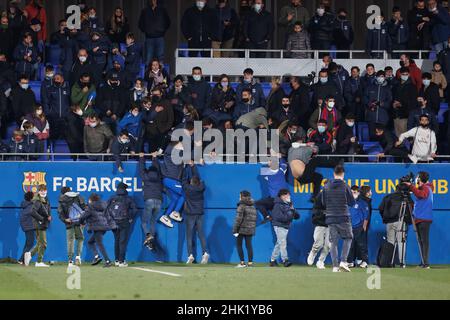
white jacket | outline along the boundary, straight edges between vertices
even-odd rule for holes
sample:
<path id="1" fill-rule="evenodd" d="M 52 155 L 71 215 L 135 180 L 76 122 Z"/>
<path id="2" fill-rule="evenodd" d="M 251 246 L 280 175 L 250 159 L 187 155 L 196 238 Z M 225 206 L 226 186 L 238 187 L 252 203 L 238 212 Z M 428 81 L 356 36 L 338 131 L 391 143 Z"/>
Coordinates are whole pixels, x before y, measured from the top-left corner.
<path id="1" fill-rule="evenodd" d="M 403 142 L 407 138 L 414 138 L 412 153 L 409 157 L 415 164 L 418 161 L 426 161 L 433 160 L 431 154 L 436 154 L 437 146 L 435 132 L 429 128 L 422 128 L 420 125 L 400 135 L 399 142 Z"/>

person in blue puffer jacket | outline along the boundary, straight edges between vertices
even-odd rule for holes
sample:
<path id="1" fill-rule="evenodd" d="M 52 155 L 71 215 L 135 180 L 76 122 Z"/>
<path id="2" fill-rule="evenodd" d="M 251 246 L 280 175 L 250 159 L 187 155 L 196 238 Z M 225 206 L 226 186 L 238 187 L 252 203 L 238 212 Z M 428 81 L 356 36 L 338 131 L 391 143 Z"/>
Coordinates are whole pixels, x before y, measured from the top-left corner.
<path id="1" fill-rule="evenodd" d="M 33 219 L 31 213 L 32 213 L 33 205 L 32 200 L 34 196 L 32 192 L 27 192 L 24 196 L 24 200 L 21 205 L 22 210 L 20 216 L 20 225 L 22 230 L 25 234 L 25 238 L 26 238 L 22 254 L 19 260 L 19 264 L 24 264 L 28 266 L 29 262 L 24 260 L 24 256 L 26 252 L 30 252 L 34 245 L 35 237 L 35 227 L 33 223 Z"/>
<path id="2" fill-rule="evenodd" d="M 367 239 L 365 233 L 367 229 L 368 223 L 369 209 L 368 204 L 364 200 L 359 198 L 360 194 L 360 191 L 358 186 L 355 185 L 351 187 L 353 197 L 355 201 L 354 205 L 349 207 L 351 218 L 352 226 L 353 238 L 350 250 L 347 261 L 349 267 L 355 267 L 355 259 L 358 258 L 363 261 L 358 265 L 362 268 L 367 268 L 368 262 L 368 254 Z"/>
<path id="3" fill-rule="evenodd" d="M 375 18 L 375 26 L 368 30 L 366 38 L 366 52 L 369 53 L 372 58 L 377 59 L 382 59 L 384 55 L 383 56 L 383 52 L 372 52 L 375 51 L 386 51 L 389 53 L 391 52 L 392 46 L 391 38 L 389 34 L 388 25 L 384 20 L 383 13 L 381 15 Z"/>
<path id="4" fill-rule="evenodd" d="M 391 39 L 392 47 L 392 51 L 402 51 L 407 49 L 407 47 L 409 36 L 409 28 L 408 23 L 401 15 L 401 11 L 399 7 L 395 6 L 392 11 L 393 15 L 391 21 L 387 22 L 389 34 Z M 396 59 L 400 58 L 400 53 L 393 53 L 391 57 Z"/>
<path id="5" fill-rule="evenodd" d="M 289 229 L 293 220 L 301 217 L 294 208 L 289 190 L 285 189 L 279 190 L 278 196 L 275 200 L 275 204 L 272 213 L 272 223 L 277 239 L 277 241 L 271 256 L 270 266 L 273 267 L 278 265 L 277 260 L 280 254 L 285 267 L 288 267 L 292 265 L 288 258 L 287 247 L 287 238 Z"/>

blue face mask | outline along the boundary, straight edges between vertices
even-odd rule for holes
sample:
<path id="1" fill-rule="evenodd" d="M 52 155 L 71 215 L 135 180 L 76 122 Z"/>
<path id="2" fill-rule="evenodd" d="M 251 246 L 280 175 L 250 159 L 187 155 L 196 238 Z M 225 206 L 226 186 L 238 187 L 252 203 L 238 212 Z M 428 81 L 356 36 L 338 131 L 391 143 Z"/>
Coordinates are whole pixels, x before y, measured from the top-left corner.
<path id="1" fill-rule="evenodd" d="M 326 131 L 326 127 L 322 126 L 318 126 L 318 132 L 320 133 L 324 133 Z"/>

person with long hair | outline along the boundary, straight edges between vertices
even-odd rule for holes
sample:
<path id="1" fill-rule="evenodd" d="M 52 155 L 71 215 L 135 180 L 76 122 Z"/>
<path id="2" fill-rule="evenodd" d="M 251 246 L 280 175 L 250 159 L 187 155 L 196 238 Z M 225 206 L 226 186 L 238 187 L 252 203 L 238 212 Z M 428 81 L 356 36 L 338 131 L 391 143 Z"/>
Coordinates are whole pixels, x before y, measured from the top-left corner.
<path id="1" fill-rule="evenodd" d="M 50 129 L 49 123 L 44 112 L 42 105 L 38 104 L 35 108 L 34 112 L 25 116 L 25 121 L 31 122 L 34 126 L 33 130 L 38 140 L 36 148 L 38 153 L 43 153 L 44 151 L 45 141 L 49 139 Z"/>
<path id="2" fill-rule="evenodd" d="M 126 35 L 130 30 L 130 26 L 127 18 L 124 13 L 123 9 L 120 7 L 116 7 L 113 14 L 105 24 L 105 32 L 108 36 L 113 45 L 119 45 L 126 42 Z"/>
<path id="3" fill-rule="evenodd" d="M 162 89 L 162 90 L 166 90 L 169 86 L 169 75 L 166 71 L 161 64 L 158 59 L 153 59 L 148 66 L 147 70 L 146 70 L 144 79 L 147 83 L 148 92 L 152 92 L 153 88 L 158 87 Z"/>

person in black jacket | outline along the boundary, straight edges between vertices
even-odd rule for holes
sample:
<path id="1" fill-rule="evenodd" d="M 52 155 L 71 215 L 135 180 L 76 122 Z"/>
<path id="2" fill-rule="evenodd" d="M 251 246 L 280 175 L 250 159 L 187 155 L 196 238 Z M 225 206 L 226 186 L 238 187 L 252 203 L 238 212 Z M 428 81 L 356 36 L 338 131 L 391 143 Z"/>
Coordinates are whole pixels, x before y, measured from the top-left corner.
<path id="1" fill-rule="evenodd" d="M 57 209 L 60 220 L 65 224 L 66 230 L 67 246 L 69 267 L 73 265 L 73 261 L 75 241 L 77 242 L 75 261 L 76 266 L 81 266 L 81 256 L 84 240 L 83 229 L 80 220 L 72 220 L 71 213 L 81 215 L 86 208 L 85 200 L 76 192 L 71 191 L 70 187 L 62 187 Z"/>
<path id="2" fill-rule="evenodd" d="M 185 209 L 184 211 L 186 219 L 186 237 L 188 252 L 188 257 L 187 264 L 192 264 L 195 260 L 193 249 L 193 236 L 196 229 L 197 234 L 201 244 L 203 254 L 202 255 L 201 264 L 207 264 L 209 259 L 209 255 L 207 251 L 205 235 L 203 229 L 204 205 L 204 198 L 205 186 L 204 182 L 200 180 L 200 178 L 197 167 L 192 160 L 190 166 L 192 172 L 192 176 L 190 182 L 185 173 L 182 184 L 185 195 Z"/>
<path id="3" fill-rule="evenodd" d="M 408 11 L 407 15 L 408 27 L 409 31 L 408 50 L 429 50 L 431 41 L 431 28 L 430 13 L 426 7 L 425 0 L 416 0 L 415 7 Z M 414 56 L 419 57 L 415 54 Z"/>
<path id="4" fill-rule="evenodd" d="M 25 116 L 34 112 L 34 107 L 36 103 L 35 93 L 29 87 L 29 78 L 25 75 L 20 76 L 18 84 L 11 92 L 12 109 L 14 114 L 15 121 L 20 125 Z"/>
<path id="5" fill-rule="evenodd" d="M 401 15 L 401 11 L 399 7 L 395 6 L 392 11 L 393 15 L 391 21 L 387 22 L 389 34 L 391 38 L 392 48 L 393 51 L 403 51 L 407 49 L 407 47 L 409 36 L 408 24 Z M 396 59 L 400 58 L 400 53 L 393 53 L 391 57 L 392 59 Z"/>
<path id="6" fill-rule="evenodd" d="M 290 94 L 289 93 L 290 103 L 291 107 L 294 112 L 301 127 L 307 128 L 307 123 L 309 115 L 311 111 L 310 104 L 311 104 L 310 99 L 309 89 L 307 85 L 302 82 L 300 77 L 295 76 L 291 78 L 290 82 L 292 90 Z"/>
<path id="7" fill-rule="evenodd" d="M 335 27 L 335 19 L 334 15 L 326 11 L 324 4 L 320 4 L 317 10 L 315 15 L 310 20 L 308 29 L 310 33 L 312 49 L 315 50 L 322 50 L 319 55 L 320 58 L 327 54 L 331 47 L 334 27 Z"/>
<path id="8" fill-rule="evenodd" d="M 409 186 L 402 184 L 396 186 L 395 192 L 384 197 L 379 207 L 379 211 L 384 225 L 386 225 L 387 241 L 393 245 L 397 240 L 398 256 L 401 267 L 405 267 L 406 243 L 406 236 L 408 229 L 408 225 L 412 224 L 411 216 L 414 203 L 409 193 Z M 403 200 L 406 200 L 406 209 L 403 221 L 401 224 L 400 217 L 401 207 Z M 405 236 L 403 238 L 403 231 Z"/>
<path id="9" fill-rule="evenodd" d="M 82 116 L 83 112 L 79 106 L 74 105 L 70 107 L 70 111 L 68 113 L 65 118 L 66 129 L 65 130 L 65 139 L 68 145 L 70 153 L 83 153 L 84 151 L 83 133 L 85 124 Z M 75 156 L 71 157 L 75 160 L 78 158 Z"/>
<path id="10" fill-rule="evenodd" d="M 386 51 L 389 53 L 391 52 L 392 46 L 391 38 L 389 34 L 388 24 L 384 20 L 384 15 L 382 14 L 375 18 L 375 25 L 368 29 L 366 39 L 366 51 L 372 58 L 377 59 L 382 59 L 384 55 L 382 51 Z"/>
<path id="11" fill-rule="evenodd" d="M 31 214 L 33 205 L 32 200 L 34 196 L 33 192 L 27 192 L 24 196 L 24 200 L 21 205 L 20 222 L 21 228 L 25 235 L 26 240 L 24 246 L 21 257 L 19 259 L 19 263 L 28 266 L 30 261 L 29 259 L 25 259 L 25 254 L 30 251 L 33 247 L 35 239 L 35 227 L 33 223 L 33 219 Z M 26 255 L 29 257 L 31 255 Z"/>
<path id="12" fill-rule="evenodd" d="M 286 95 L 285 91 L 281 85 L 281 81 L 280 77 L 272 77 L 271 82 L 271 90 L 267 98 L 267 106 L 266 108 L 268 112 L 268 116 L 269 118 L 274 116 L 280 109 L 280 105 L 282 100 Z"/>
<path id="13" fill-rule="evenodd" d="M 231 120 L 236 102 L 236 92 L 231 86 L 229 78 L 227 75 L 224 74 L 220 76 L 219 81 L 214 87 L 211 94 L 211 100 L 209 108 L 204 112 L 204 116 L 208 117 L 213 120 L 216 126 L 218 127 L 227 121 Z"/>
<path id="14" fill-rule="evenodd" d="M 171 22 L 170 18 L 165 8 L 158 4 L 158 0 L 148 0 L 149 4 L 148 7 L 142 10 L 140 16 L 138 24 L 140 30 L 145 34 L 146 64 L 149 64 L 152 59 L 155 58 L 163 64 L 165 50 L 164 49 L 165 42 L 164 41 L 164 36 L 170 26 Z"/>
<path id="15" fill-rule="evenodd" d="M 267 49 L 269 41 L 271 41 L 274 28 L 273 16 L 270 12 L 266 11 L 265 6 L 263 0 L 254 0 L 253 9 L 247 17 L 246 24 L 244 28 L 244 35 L 246 39 L 246 48 L 251 49 Z M 266 52 L 257 52 L 251 55 L 251 57 L 259 58 L 263 58 L 266 56 Z"/>
<path id="16" fill-rule="evenodd" d="M 422 82 L 423 86 L 421 88 L 419 92 L 419 96 L 423 96 L 428 103 L 428 107 L 437 115 L 439 113 L 441 100 L 440 98 L 439 87 L 437 84 L 432 82 L 432 77 L 431 73 L 426 72 L 422 74 Z"/>
<path id="17" fill-rule="evenodd" d="M 127 157 L 121 155 L 128 154 L 136 154 L 136 146 L 133 138 L 130 137 L 128 130 L 124 129 L 119 134 L 113 141 L 111 145 L 111 152 L 117 168 L 120 173 L 124 172 L 122 161 L 127 160 Z"/>
<path id="18" fill-rule="evenodd" d="M 11 59 L 12 57 L 15 44 L 13 41 L 14 41 L 14 37 L 13 30 L 10 28 L 8 18 L 7 16 L 2 16 L 0 22 L 1 25 L 0 30 L 0 52 L 4 53 L 7 57 L 7 58 Z"/>
<path id="19" fill-rule="evenodd" d="M 173 87 L 168 91 L 167 98 L 172 106 L 174 117 L 174 127 L 181 123 L 183 116 L 183 109 L 185 105 L 192 104 L 192 96 L 190 88 L 184 84 L 184 80 L 182 76 L 179 75 L 175 77 Z"/>
<path id="20" fill-rule="evenodd" d="M 188 43 L 188 49 L 207 49 L 211 48 L 211 27 L 210 29 L 212 11 L 206 4 L 206 0 L 198 0 L 195 5 L 187 9 L 184 13 L 181 22 L 181 30 Z M 189 57 L 198 57 L 199 52 L 194 50 L 189 52 Z M 210 52 L 208 51 L 200 51 L 201 57 L 210 57 Z"/>
<path id="21" fill-rule="evenodd" d="M 417 105 L 417 88 L 412 82 L 410 77 L 410 73 L 408 67 L 401 67 L 400 70 L 401 77 L 400 81 L 393 89 L 393 100 L 394 118 L 394 122 L 395 132 L 398 137 L 403 133 L 407 131 L 407 126 L 408 118 L 410 113 Z"/>
<path id="22" fill-rule="evenodd" d="M 145 203 L 141 218 L 141 227 L 146 237 L 143 244 L 150 250 L 153 250 L 155 246 L 155 238 L 156 234 L 155 229 L 157 218 L 160 212 L 163 198 L 163 194 L 162 176 L 159 162 L 155 154 L 154 154 L 151 167 L 146 168 L 144 153 L 139 153 L 139 175 L 142 181 L 142 185 L 144 201 Z"/>
<path id="23" fill-rule="evenodd" d="M 212 48 L 215 49 L 231 49 L 233 46 L 234 38 L 237 28 L 239 24 L 239 20 L 236 11 L 230 7 L 228 0 L 219 0 L 217 6 L 212 10 L 211 17 L 211 22 L 210 26 L 211 30 Z M 233 57 L 232 52 L 226 52 L 214 51 L 213 54 L 214 57 Z"/>
<path id="24" fill-rule="evenodd" d="M 275 125 L 274 127 L 278 127 L 279 125 L 285 121 L 292 122 L 296 122 L 297 120 L 297 116 L 294 112 L 291 106 L 289 96 L 286 96 L 282 98 L 281 102 L 278 107 L 278 111 L 277 109 L 273 114 L 271 118 Z"/>
<path id="25" fill-rule="evenodd" d="M 197 66 L 192 69 L 192 77 L 189 79 L 188 86 L 191 92 L 192 103 L 199 115 L 201 116 L 206 109 L 209 108 L 211 101 L 211 87 L 209 83 L 204 79 L 201 68 Z"/>
<path id="26" fill-rule="evenodd" d="M 344 84 L 344 94 L 343 92 L 345 103 L 344 116 L 348 113 L 354 113 L 357 121 L 362 121 L 364 118 L 364 108 L 362 104 L 363 93 L 359 67 L 355 66 L 351 68 L 351 77 L 346 80 Z"/>
<path id="27" fill-rule="evenodd" d="M 336 46 L 337 50 L 349 50 L 353 42 L 354 38 L 354 32 L 352 26 L 351 21 L 347 19 L 348 12 L 344 8 L 340 8 L 337 13 L 337 18 L 335 22 L 334 21 L 333 39 Z M 340 52 L 336 54 L 338 59 L 348 59 L 350 54 L 346 53 Z"/>
<path id="28" fill-rule="evenodd" d="M 386 155 L 388 155 L 396 157 L 395 162 L 402 162 L 403 159 L 407 159 L 408 154 L 408 150 L 403 146 L 397 147 L 395 144 L 397 139 L 391 131 L 386 129 L 384 125 L 378 123 L 375 130 L 376 139 L 380 144 L 383 150 L 382 152 L 377 155 L 379 158 L 383 158 Z"/>
<path id="29" fill-rule="evenodd" d="M 288 258 L 287 247 L 287 238 L 289 229 L 293 220 L 301 217 L 295 209 L 293 204 L 291 201 L 291 195 L 288 189 L 281 189 L 278 194 L 278 196 L 275 200 L 273 209 L 271 213 L 272 220 L 271 220 L 277 240 L 271 256 L 270 266 L 274 267 L 278 265 L 277 260 L 280 254 L 284 266 L 288 267 L 292 265 Z"/>
<path id="30" fill-rule="evenodd" d="M 105 233 L 113 228 L 114 224 L 112 220 L 105 211 L 107 205 L 101 200 L 99 195 L 92 193 L 89 198 L 89 202 L 85 212 L 81 217 L 82 224 L 87 224 L 88 230 L 93 233 L 88 241 L 88 246 L 95 256 L 91 264 L 92 265 L 98 265 L 102 260 L 98 253 L 98 249 L 105 260 L 104 267 L 110 267 L 112 266 L 106 250 L 103 244 L 103 237 Z"/>
<path id="31" fill-rule="evenodd" d="M 325 260 L 329 253 L 330 248 L 329 235 L 329 230 L 328 226 L 325 221 L 326 217 L 325 213 L 325 209 L 326 209 L 320 201 L 315 201 L 312 212 L 312 222 L 314 226 L 314 232 L 313 236 L 314 242 L 311 249 L 307 259 L 307 265 L 313 265 L 316 255 L 321 251 L 319 258 L 316 264 L 317 269 L 325 269 Z M 318 200 L 322 196 L 319 193 Z"/>
<path id="32" fill-rule="evenodd" d="M 115 242 L 114 246 L 115 250 L 116 265 L 119 267 L 127 267 L 126 258 L 126 252 L 131 229 L 131 225 L 136 213 L 136 205 L 133 198 L 128 195 L 128 185 L 122 182 L 120 182 L 117 187 L 116 195 L 112 196 L 107 203 L 106 211 L 114 221 L 116 226 L 113 230 Z"/>
<path id="33" fill-rule="evenodd" d="M 83 48 L 84 49 L 79 49 L 78 53 L 78 57 L 70 69 L 69 74 L 70 74 L 69 81 L 70 85 L 73 86 L 80 78 L 83 74 L 87 74 L 89 75 L 91 79 L 97 79 L 94 75 L 94 68 L 89 59 L 88 51 L 87 50 Z"/>

